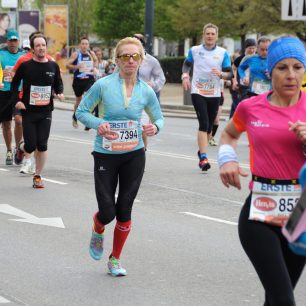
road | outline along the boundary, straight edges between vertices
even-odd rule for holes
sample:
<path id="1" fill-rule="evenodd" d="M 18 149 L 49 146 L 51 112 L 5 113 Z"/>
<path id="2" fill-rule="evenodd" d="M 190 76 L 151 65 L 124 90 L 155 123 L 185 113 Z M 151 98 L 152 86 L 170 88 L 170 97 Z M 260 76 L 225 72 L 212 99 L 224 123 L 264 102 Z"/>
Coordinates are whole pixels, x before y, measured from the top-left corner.
<path id="1" fill-rule="evenodd" d="M 91 217 L 96 209 L 93 181 L 93 159 L 90 155 L 95 131 L 84 132 L 83 128 L 73 129 L 71 125 L 71 112 L 56 110 L 53 116 L 53 122 L 49 145 L 49 155 L 44 174 L 46 189 L 34 190 L 31 186 L 31 177 L 19 175 L 17 166 L 4 166 L 5 147 L 1 136 L 0 143 L 0 175 L 1 185 L 0 218 L 1 257 L 0 264 L 0 305 L 63 306 L 105 305 L 120 306 L 192 305 L 217 306 L 262 305 L 264 293 L 253 269 L 241 247 L 237 232 L 237 222 L 241 205 L 247 194 L 248 179 L 242 179 L 243 190 L 227 189 L 219 181 L 216 161 L 217 147 L 210 147 L 208 152 L 213 168 L 207 173 L 200 172 L 197 166 L 195 135 L 197 127 L 196 119 L 167 118 L 164 130 L 157 136 L 150 139 L 145 173 L 142 185 L 134 205 L 132 230 L 122 255 L 122 263 L 129 273 L 126 278 L 113 278 L 107 274 L 106 264 L 112 243 L 113 224 L 108 226 L 105 233 L 105 255 L 99 263 L 88 256 L 88 247 L 92 222 Z M 243 166 L 248 170 L 248 147 L 246 138 L 242 137 L 238 149 L 239 159 Z M 305 272 L 296 290 L 297 305 L 304 305 L 306 300 Z"/>

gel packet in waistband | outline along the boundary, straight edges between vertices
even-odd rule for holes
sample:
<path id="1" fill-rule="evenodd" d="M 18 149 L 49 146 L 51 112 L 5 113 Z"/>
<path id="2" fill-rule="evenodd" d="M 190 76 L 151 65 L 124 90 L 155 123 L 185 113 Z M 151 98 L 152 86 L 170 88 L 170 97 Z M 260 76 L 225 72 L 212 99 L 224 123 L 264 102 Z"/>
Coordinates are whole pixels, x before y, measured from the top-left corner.
<path id="1" fill-rule="evenodd" d="M 306 162 L 300 172 L 300 177 L 299 175 L 300 182 L 302 189 L 302 193 L 296 205 L 287 222 L 282 229 L 282 232 L 289 242 L 289 246 L 291 250 L 295 253 L 299 255 L 306 256 L 306 187 L 305 189 L 306 181 Z"/>

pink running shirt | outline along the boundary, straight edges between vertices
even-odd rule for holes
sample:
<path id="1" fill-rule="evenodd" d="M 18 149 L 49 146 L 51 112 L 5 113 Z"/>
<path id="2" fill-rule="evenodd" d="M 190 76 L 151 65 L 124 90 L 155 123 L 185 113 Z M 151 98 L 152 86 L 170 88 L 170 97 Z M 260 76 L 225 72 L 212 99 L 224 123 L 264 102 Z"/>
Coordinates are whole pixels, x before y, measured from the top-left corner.
<path id="1" fill-rule="evenodd" d="M 306 123 L 306 93 L 302 91 L 300 99 L 295 105 L 288 107 L 279 107 L 271 105 L 267 98 L 271 91 L 242 101 L 238 106 L 235 112 L 232 120 L 235 127 L 239 132 L 247 131 L 250 147 L 250 165 L 252 174 L 258 176 L 271 179 L 296 179 L 302 166 L 306 161 L 306 157 L 303 152 L 302 143 L 293 132 L 289 131 L 288 121 L 296 122 L 298 120 Z"/>

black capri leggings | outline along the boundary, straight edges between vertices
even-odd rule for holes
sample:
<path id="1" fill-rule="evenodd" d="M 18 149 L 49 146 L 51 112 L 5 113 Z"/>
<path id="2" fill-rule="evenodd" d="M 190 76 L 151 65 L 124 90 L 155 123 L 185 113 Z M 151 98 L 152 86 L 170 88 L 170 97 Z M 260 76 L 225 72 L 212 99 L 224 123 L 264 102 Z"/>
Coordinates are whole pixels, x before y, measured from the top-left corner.
<path id="1" fill-rule="evenodd" d="M 38 151 L 42 152 L 47 151 L 47 146 L 50 133 L 51 124 L 52 120 L 52 111 L 46 112 L 22 112 L 22 120 L 24 143 L 24 148 L 27 153 L 31 153 L 37 149 Z"/>
<path id="2" fill-rule="evenodd" d="M 239 235 L 241 243 L 245 251 L 253 265 L 265 290 L 265 301 L 264 306 L 296 306 L 293 291 L 302 272 L 305 264 L 306 258 L 295 254 L 289 249 L 287 239 L 281 234 L 281 228 L 276 226 L 272 226 L 262 222 L 248 220 L 251 200 L 251 194 L 247 199 L 241 211 L 239 222 Z"/>
<path id="3" fill-rule="evenodd" d="M 220 97 L 214 97 L 210 98 L 204 97 L 198 94 L 192 94 L 191 96 L 193 105 L 196 112 L 197 117 L 199 124 L 199 131 L 210 133 L 212 130 L 213 123 L 217 115 L 219 106 L 220 104 Z"/>
<path id="4" fill-rule="evenodd" d="M 115 218 L 120 222 L 126 222 L 131 220 L 131 213 L 134 200 L 138 192 L 144 172 L 145 162 L 145 153 L 143 149 L 122 154 L 104 154 L 96 152 L 92 153 L 94 157 L 94 168 L 95 188 L 99 211 L 98 216 L 99 221 L 105 226 Z M 114 197 L 119 179 L 119 188 L 117 201 Z"/>

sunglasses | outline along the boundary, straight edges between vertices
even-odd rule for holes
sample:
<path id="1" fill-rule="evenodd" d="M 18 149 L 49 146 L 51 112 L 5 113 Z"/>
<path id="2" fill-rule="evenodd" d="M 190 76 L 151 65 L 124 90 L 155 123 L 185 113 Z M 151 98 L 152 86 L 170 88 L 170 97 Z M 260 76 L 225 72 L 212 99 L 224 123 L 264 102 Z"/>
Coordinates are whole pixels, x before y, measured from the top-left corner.
<path id="1" fill-rule="evenodd" d="M 130 59 L 131 57 L 134 61 L 138 62 L 141 58 L 140 54 L 136 53 L 132 54 L 123 54 L 118 56 L 118 58 L 122 60 L 124 62 L 128 62 Z"/>

